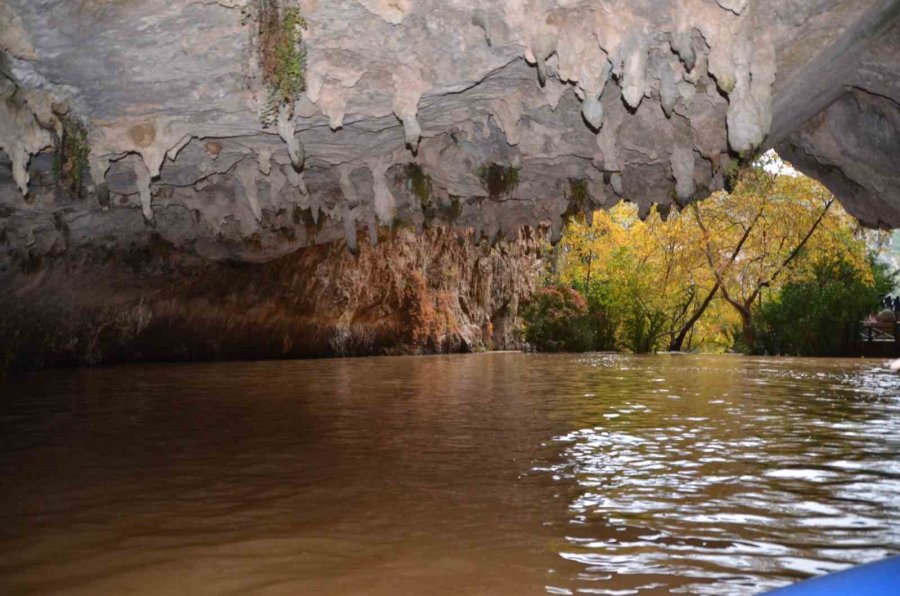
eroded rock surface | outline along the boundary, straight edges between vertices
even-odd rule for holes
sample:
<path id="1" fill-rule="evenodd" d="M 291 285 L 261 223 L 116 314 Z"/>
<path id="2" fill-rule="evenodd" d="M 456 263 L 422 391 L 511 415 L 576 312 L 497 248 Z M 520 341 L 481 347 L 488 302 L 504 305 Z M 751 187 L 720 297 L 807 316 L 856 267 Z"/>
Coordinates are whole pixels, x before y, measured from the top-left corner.
<path id="1" fill-rule="evenodd" d="M 900 225 L 898 102 L 900 98 L 900 0 L 349 0 L 281 0 L 283 6 L 298 6 L 305 20 L 305 92 L 267 128 L 261 124 L 267 98 L 248 16 L 257 0 L 174 2 L 167 0 L 6 0 L 0 8 L 3 83 L 0 87 L 0 229 L 5 263 L 78 245 L 132 247 L 157 236 L 181 250 L 216 259 L 267 261 L 307 245 L 344 238 L 350 247 L 377 238 L 379 229 L 400 221 L 421 228 L 433 218 L 490 237 L 513 237 L 522 225 L 549 222 L 556 230 L 565 211 L 600 208 L 627 197 L 644 208 L 684 203 L 723 186 L 735 163 L 772 144 L 799 166 L 829 184 L 850 211 L 872 225 Z M 83 124 L 90 150 L 85 198 L 77 199 L 59 188 L 51 154 L 63 135 L 62 114 Z M 515 174 L 514 183 L 492 188 L 483 174 L 494 165 Z M 571 191 L 573 180 L 590 191 L 586 200 Z"/>
<path id="2" fill-rule="evenodd" d="M 377 248 L 361 245 L 358 257 L 350 254 L 343 242 L 317 245 L 264 264 L 214 262 L 176 251 L 161 239 L 126 251 L 86 249 L 30 261 L 24 270 L 0 275 L 0 370 L 54 365 L 91 364 L 141 360 L 247 359 L 348 355 L 464 352 L 486 349 L 515 349 L 521 346 L 519 308 L 535 292 L 543 235 L 529 230 L 513 241 L 476 245 L 470 234 L 432 228 L 421 234 L 402 229 L 384 233 Z"/>
<path id="3" fill-rule="evenodd" d="M 900 0 L 5 0 L 0 3 L 0 282 L 4 353 L 25 362 L 98 362 L 114 358 L 329 354 L 509 347 L 517 303 L 528 293 L 535 248 L 503 243 L 541 225 L 558 239 L 564 217 L 631 199 L 642 209 L 677 207 L 725 186 L 739 165 L 770 146 L 831 187 L 849 211 L 872 226 L 900 226 Z M 304 22 L 303 93 L 273 96 L 262 51 L 262 10 L 298 11 Z M 406 322 L 434 316 L 443 321 L 441 329 L 410 330 Z M 427 231 L 423 240 L 394 235 L 397 229 Z"/>

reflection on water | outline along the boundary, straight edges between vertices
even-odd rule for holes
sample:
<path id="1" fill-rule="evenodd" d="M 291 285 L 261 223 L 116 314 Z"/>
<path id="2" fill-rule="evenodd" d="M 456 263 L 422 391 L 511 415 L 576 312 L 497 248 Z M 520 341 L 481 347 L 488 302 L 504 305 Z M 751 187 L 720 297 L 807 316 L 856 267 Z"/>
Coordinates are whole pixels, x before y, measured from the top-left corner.
<path id="1" fill-rule="evenodd" d="M 0 383 L 0 592 L 132 593 L 513 594 L 749 594 L 900 551 L 900 381 L 870 361 L 748 359 L 736 357 L 551 356 L 494 354 L 450 357 L 122 367 L 84 371 L 48 371 Z"/>
<path id="2" fill-rule="evenodd" d="M 786 578 L 798 578 L 844 568 L 850 564 L 882 558 L 900 549 L 900 384 L 895 377 L 861 364 L 818 360 L 670 359 L 661 361 L 594 357 L 583 364 L 610 369 L 611 381 L 590 398 L 595 400 L 596 419 L 552 439 L 560 454 L 534 470 L 551 474 L 569 498 L 568 525 L 560 556 L 582 566 L 575 582 L 559 585 L 555 591 L 626 594 L 655 590 L 699 594 L 748 594 L 783 585 Z M 678 587 L 660 577 L 678 576 Z"/>

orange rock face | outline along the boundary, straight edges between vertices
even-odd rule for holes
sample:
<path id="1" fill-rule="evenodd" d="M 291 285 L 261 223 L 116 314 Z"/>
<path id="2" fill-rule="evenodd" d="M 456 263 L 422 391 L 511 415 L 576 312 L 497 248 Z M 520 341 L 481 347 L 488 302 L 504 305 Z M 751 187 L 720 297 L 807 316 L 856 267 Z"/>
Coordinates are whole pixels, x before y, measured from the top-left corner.
<path id="1" fill-rule="evenodd" d="M 0 322 L 0 345 L 5 346 L 3 357 L 12 368 L 141 360 L 188 360 L 462 352 L 485 349 L 507 349 L 519 347 L 519 306 L 535 291 L 543 235 L 526 229 L 517 240 L 475 244 L 472 235 L 437 228 L 417 235 L 408 229 L 384 233 L 378 246 L 361 245 L 359 255 L 351 255 L 342 242 L 313 246 L 265 264 L 216 263 L 184 255 L 161 243 L 126 254 L 109 254 L 98 250 L 62 259 L 20 264 L 6 274 L 0 299 L 5 315 Z"/>

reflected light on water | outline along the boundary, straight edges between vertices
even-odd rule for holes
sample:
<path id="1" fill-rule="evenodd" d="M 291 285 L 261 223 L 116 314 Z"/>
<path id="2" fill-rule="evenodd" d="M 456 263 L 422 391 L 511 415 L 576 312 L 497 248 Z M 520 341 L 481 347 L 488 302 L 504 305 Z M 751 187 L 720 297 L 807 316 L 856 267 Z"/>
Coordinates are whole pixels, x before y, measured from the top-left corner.
<path id="1" fill-rule="evenodd" d="M 43 372 L 0 380 L 0 594 L 301 594 L 358 595 L 689 594 L 746 595 L 900 551 L 900 379 L 868 361 L 666 356 L 486 354 L 445 357 L 137 366 Z"/>
<path id="2" fill-rule="evenodd" d="M 552 441 L 558 447 L 554 456 L 536 463 L 532 472 L 549 474 L 568 495 L 568 531 L 559 556 L 582 567 L 572 583 L 559 585 L 570 593 L 613 594 L 676 593 L 720 595 L 758 593 L 803 577 L 831 572 L 900 551 L 900 378 L 870 365 L 848 368 L 832 361 L 734 359 L 734 365 L 723 368 L 720 362 L 686 360 L 692 367 L 672 365 L 672 376 L 644 380 L 617 376 L 592 399 L 603 404 L 596 424 L 558 435 Z M 641 359 L 605 356 L 586 363 L 595 367 L 640 370 Z M 679 393 L 687 403 L 677 407 L 665 401 Z M 659 577 L 674 577 L 680 582 L 658 582 Z"/>

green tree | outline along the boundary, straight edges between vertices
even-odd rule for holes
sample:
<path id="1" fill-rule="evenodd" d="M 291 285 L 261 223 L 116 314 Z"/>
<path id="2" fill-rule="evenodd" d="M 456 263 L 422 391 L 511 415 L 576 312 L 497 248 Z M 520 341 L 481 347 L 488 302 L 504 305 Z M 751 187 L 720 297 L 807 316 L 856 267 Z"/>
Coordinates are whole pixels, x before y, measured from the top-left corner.
<path id="1" fill-rule="evenodd" d="M 570 287 L 560 286 L 551 286 L 540 289 L 523 313 L 526 331 L 525 335 L 526 341 L 540 351 L 553 352 L 583 352 L 593 349 L 595 335 L 590 319 L 587 301 L 580 293 Z"/>
<path id="2" fill-rule="evenodd" d="M 813 267 L 810 275 L 804 279 L 791 282 L 784 286 L 777 297 L 757 309 L 760 345 L 767 353 L 812 356 L 835 356 L 852 354 L 859 339 L 860 323 L 878 302 L 879 298 L 890 291 L 894 283 L 894 276 L 885 264 L 870 256 L 866 270 L 862 270 L 854 263 L 840 257 L 820 259 Z"/>

